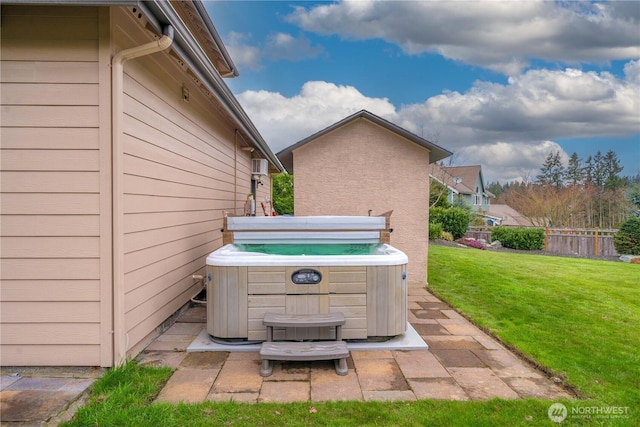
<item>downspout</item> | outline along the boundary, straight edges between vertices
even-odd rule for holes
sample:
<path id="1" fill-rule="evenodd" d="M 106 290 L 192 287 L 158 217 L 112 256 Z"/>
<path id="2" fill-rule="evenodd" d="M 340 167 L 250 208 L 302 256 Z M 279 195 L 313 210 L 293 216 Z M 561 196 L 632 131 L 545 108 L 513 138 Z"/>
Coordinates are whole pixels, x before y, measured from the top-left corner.
<path id="1" fill-rule="evenodd" d="M 165 50 L 173 44 L 174 28 L 168 24 L 164 29 L 162 37 L 157 40 L 135 47 L 123 50 L 115 54 L 111 59 L 112 85 L 112 177 L 113 184 L 112 191 L 113 217 L 113 340 L 114 366 L 122 365 L 126 360 L 126 353 L 129 345 L 125 322 L 124 249 L 124 218 L 122 173 L 123 175 L 123 150 L 121 140 L 122 131 L 121 124 L 123 114 L 124 64 L 127 60 L 136 58 Z"/>

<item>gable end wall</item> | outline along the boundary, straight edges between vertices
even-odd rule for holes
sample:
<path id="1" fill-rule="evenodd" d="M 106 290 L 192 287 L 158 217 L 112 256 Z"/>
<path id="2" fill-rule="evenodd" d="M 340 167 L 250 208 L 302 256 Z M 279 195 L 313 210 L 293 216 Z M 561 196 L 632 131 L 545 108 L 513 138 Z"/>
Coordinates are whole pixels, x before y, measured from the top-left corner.
<path id="1" fill-rule="evenodd" d="M 404 251 L 409 256 L 408 278 L 410 283 L 426 284 L 427 247 L 428 243 L 429 151 L 365 119 L 358 119 L 294 150 L 295 173 L 294 178 L 294 209 L 296 215 L 357 215 L 380 214 L 392 210 L 391 225 L 394 230 L 391 236 L 391 244 Z"/>

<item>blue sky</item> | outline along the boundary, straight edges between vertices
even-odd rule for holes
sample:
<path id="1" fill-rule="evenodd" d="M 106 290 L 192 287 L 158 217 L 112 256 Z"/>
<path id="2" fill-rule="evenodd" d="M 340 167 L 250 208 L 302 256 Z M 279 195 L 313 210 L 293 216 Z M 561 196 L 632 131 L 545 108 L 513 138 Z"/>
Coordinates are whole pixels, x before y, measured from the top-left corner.
<path id="1" fill-rule="evenodd" d="M 615 150 L 624 168 L 623 175 L 640 174 L 640 2 L 586 2 L 374 1 L 361 0 L 349 2 L 231 1 L 206 1 L 205 6 L 240 72 L 240 77 L 225 80 L 275 153 L 363 108 L 455 152 L 451 160 L 453 165 L 482 164 L 486 181 L 534 178 L 548 153 L 559 149 L 565 158 L 576 152 L 583 160 L 597 151 Z"/>

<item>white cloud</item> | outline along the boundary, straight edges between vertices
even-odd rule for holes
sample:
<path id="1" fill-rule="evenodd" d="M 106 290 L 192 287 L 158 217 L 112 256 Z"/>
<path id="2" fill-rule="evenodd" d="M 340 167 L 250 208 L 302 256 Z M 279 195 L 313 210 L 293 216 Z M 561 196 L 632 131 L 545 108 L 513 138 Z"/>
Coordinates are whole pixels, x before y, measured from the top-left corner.
<path id="1" fill-rule="evenodd" d="M 265 56 L 271 60 L 282 60 L 297 61 L 314 58 L 325 50 L 320 46 L 312 46 L 310 40 L 303 36 L 295 37 L 289 34 L 279 32 L 269 35 L 265 47 Z"/>
<path id="2" fill-rule="evenodd" d="M 312 81 L 304 84 L 299 94 L 289 98 L 285 97 L 278 93 L 264 91 L 246 91 L 238 95 L 239 101 L 274 152 L 277 152 L 298 141 L 358 111 L 364 109 L 381 116 L 394 115 L 395 107 L 385 98 L 371 98 L 365 96 L 352 86 L 341 86 L 330 83 L 318 81 Z"/>
<path id="3" fill-rule="evenodd" d="M 287 98 L 278 93 L 263 91 L 245 91 L 237 97 L 273 150 L 277 152 L 361 109 L 365 109 L 397 124 L 454 152 L 467 163 L 481 163 L 488 179 L 511 180 L 524 175 L 533 176 L 549 152 L 560 148 L 553 139 L 605 136 L 630 136 L 640 132 L 640 104 L 639 61 L 632 61 L 625 66 L 627 80 L 619 79 L 608 73 L 584 72 L 572 69 L 554 71 L 548 70 L 532 70 L 518 77 L 512 77 L 507 84 L 478 82 L 465 93 L 446 92 L 428 99 L 423 103 L 403 106 L 398 109 L 385 98 L 368 97 L 352 86 L 342 86 L 320 81 L 306 82 L 298 95 Z"/>
<path id="4" fill-rule="evenodd" d="M 245 66 L 253 70 L 258 70 L 262 68 L 260 64 L 261 58 L 261 54 L 260 49 L 247 43 L 251 40 L 251 35 L 237 32 L 231 32 L 227 38 L 226 46 L 236 66 L 241 67 Z"/>
<path id="5" fill-rule="evenodd" d="M 246 67 L 252 70 L 259 70 L 263 68 L 262 62 L 265 60 L 274 61 L 278 60 L 299 61 L 315 58 L 325 50 L 320 46 L 313 46 L 310 40 L 303 36 L 295 37 L 289 34 L 280 32 L 270 34 L 263 43 L 259 43 L 255 45 L 251 44 L 253 35 L 244 33 L 232 32 L 227 37 L 226 46 L 235 63 L 239 68 Z"/>
<path id="6" fill-rule="evenodd" d="M 499 180 L 503 183 L 514 181 L 534 181 L 539 172 L 540 165 L 542 165 L 549 153 L 559 151 L 561 159 L 566 165 L 569 157 L 560 145 L 552 141 L 526 142 L 498 142 L 465 146 L 456 152 L 455 163 L 461 165 L 482 164 L 483 175 L 487 181 Z"/>
<path id="7" fill-rule="evenodd" d="M 509 75 L 516 75 L 526 68 L 532 58 L 571 63 L 640 58 L 640 47 L 638 43 L 639 8 L 635 2 L 620 2 L 602 3 L 533 1 L 519 2 L 471 1 L 462 3 L 454 1 L 373 1 L 357 0 L 308 7 L 298 6 L 286 19 L 307 31 L 359 40 L 378 38 L 400 46 L 406 54 L 434 53 L 452 59 L 484 67 Z"/>

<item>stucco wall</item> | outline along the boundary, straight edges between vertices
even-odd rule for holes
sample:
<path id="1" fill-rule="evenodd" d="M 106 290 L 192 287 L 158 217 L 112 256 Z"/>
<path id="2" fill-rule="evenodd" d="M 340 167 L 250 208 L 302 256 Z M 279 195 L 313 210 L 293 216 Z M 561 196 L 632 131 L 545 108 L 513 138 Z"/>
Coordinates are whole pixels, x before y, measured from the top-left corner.
<path id="1" fill-rule="evenodd" d="M 404 251 L 409 256 L 408 279 L 410 283 L 426 284 L 426 270 L 428 243 L 428 212 L 429 180 L 428 173 L 429 151 L 363 118 L 359 118 L 294 150 L 294 207 L 296 215 L 356 215 L 381 214 L 392 209 L 391 224 L 394 230 L 391 236 L 391 244 Z"/>

